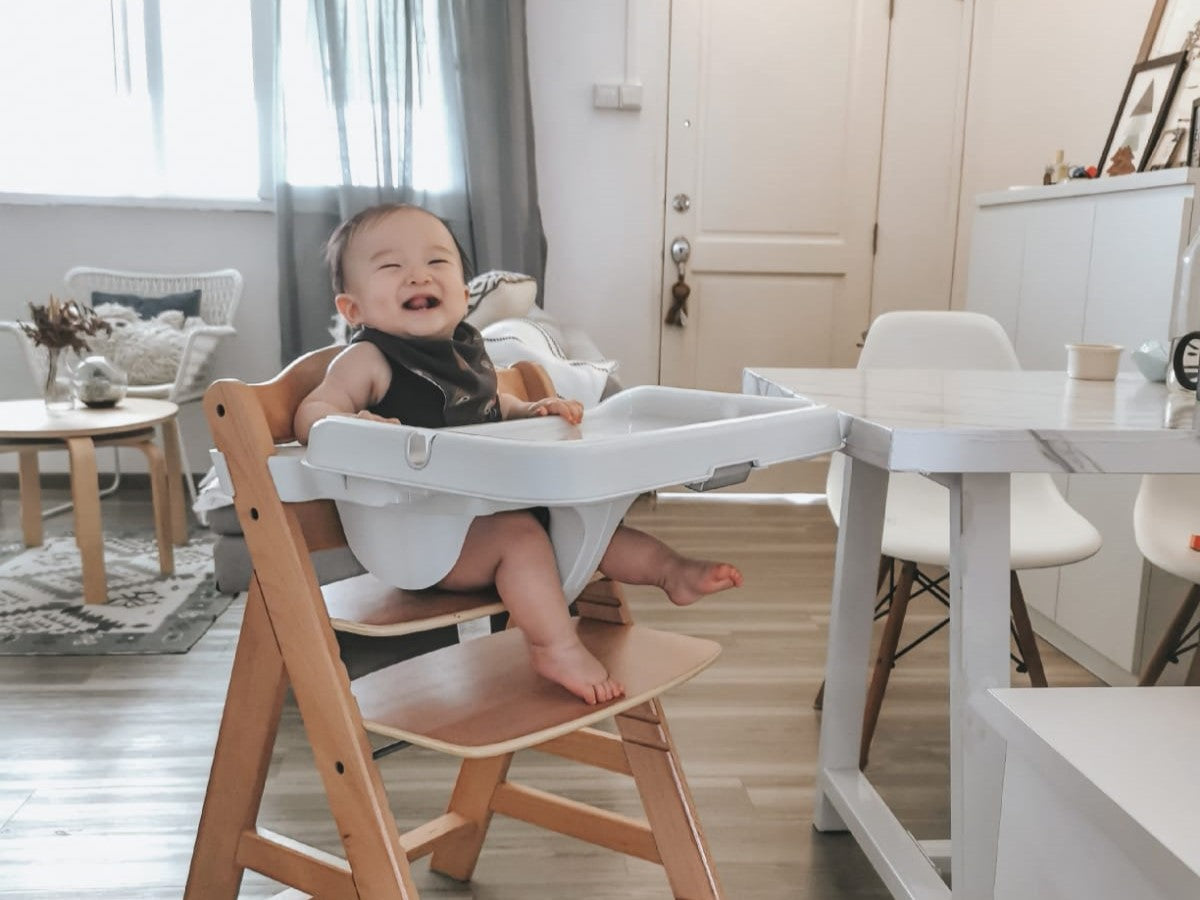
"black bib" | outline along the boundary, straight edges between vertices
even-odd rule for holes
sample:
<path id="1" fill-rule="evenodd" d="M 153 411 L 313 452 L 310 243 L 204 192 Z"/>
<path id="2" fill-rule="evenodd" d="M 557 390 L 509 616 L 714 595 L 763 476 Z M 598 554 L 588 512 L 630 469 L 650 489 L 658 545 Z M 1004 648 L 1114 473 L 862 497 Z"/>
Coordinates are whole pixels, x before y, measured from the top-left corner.
<path id="1" fill-rule="evenodd" d="M 380 416 L 399 419 L 404 424 L 432 428 L 498 421 L 500 416 L 495 369 L 486 352 L 480 332 L 467 322 L 461 322 L 449 340 L 399 337 L 370 328 L 363 328 L 350 342 L 366 341 L 376 346 L 388 361 L 392 371 L 391 383 L 383 398 L 368 410 Z"/>

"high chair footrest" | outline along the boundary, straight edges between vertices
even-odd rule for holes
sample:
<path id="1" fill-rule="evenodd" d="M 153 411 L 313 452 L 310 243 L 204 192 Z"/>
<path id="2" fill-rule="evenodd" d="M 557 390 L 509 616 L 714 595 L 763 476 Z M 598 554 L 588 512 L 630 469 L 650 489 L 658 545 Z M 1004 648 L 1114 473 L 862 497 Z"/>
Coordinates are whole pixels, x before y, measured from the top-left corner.
<path id="1" fill-rule="evenodd" d="M 524 637 L 518 629 L 511 629 L 409 659 L 355 680 L 351 685 L 367 730 L 465 758 L 490 757 L 527 748 L 642 704 L 699 673 L 717 657 L 721 647 L 712 641 L 631 625 L 574 620 L 582 642 L 625 687 L 626 696 L 606 704 L 590 705 L 533 671 Z"/>
<path id="2" fill-rule="evenodd" d="M 326 584 L 321 588 L 333 629 L 337 631 L 375 637 L 394 636 L 426 631 L 479 618 L 504 611 L 503 605 L 494 591 L 463 593 L 432 590 L 408 591 L 388 585 L 368 573 Z"/>

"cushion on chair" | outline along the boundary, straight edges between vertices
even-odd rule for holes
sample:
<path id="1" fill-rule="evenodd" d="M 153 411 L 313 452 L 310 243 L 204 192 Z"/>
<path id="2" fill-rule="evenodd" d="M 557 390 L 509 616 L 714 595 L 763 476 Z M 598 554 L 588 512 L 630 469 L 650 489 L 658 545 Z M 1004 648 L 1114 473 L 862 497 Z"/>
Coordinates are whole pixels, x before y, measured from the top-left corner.
<path id="1" fill-rule="evenodd" d="M 106 302 L 95 307 L 96 311 L 113 329 L 110 335 L 99 334 L 88 341 L 92 352 L 101 354 L 127 373 L 131 387 L 174 383 L 176 378 L 189 331 L 205 324 L 197 317 L 185 318 L 180 310 L 165 310 L 151 319 L 140 318 L 132 307 Z"/>
<path id="2" fill-rule="evenodd" d="M 488 325 L 482 329 L 486 350 L 495 364 L 501 367 L 510 366 L 519 361 L 526 360 L 538 363 L 546 370 L 560 396 L 579 401 L 586 407 L 595 405 L 604 396 L 610 377 L 618 364 L 612 360 L 588 360 L 570 359 L 552 331 L 543 324 L 527 318 L 510 318 Z"/>
<path id="3" fill-rule="evenodd" d="M 190 291 L 170 294 L 157 297 L 140 296 L 135 294 L 115 293 L 93 291 L 90 298 L 93 307 L 103 304 L 116 304 L 133 309 L 141 319 L 153 319 L 161 313 L 170 310 L 177 310 L 183 313 L 185 317 L 199 317 L 200 311 L 201 289 L 195 289 Z"/>
<path id="4" fill-rule="evenodd" d="M 492 323 L 509 318 L 524 316 L 534 307 L 537 291 L 537 283 L 533 277 L 525 274 L 496 270 L 492 270 L 476 276 L 468 282 L 468 306 L 467 321 L 480 330 Z"/>

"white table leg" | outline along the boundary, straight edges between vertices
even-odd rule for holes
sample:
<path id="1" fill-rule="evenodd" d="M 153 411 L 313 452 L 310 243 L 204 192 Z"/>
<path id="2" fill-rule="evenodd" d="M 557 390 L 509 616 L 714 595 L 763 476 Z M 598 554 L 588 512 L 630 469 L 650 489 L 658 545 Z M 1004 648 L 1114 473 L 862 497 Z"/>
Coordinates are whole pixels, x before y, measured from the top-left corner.
<path id="1" fill-rule="evenodd" d="M 950 547 L 951 598 L 950 615 L 951 863 L 953 896 L 981 900 L 993 897 L 1004 759 L 1004 743 L 983 721 L 974 706 L 986 689 L 1009 686 L 1009 649 L 1010 477 L 1006 474 L 969 474 L 950 480 Z"/>
<path id="2" fill-rule="evenodd" d="M 818 773 L 834 768 L 857 772 L 870 652 L 871 632 L 889 472 L 852 458 L 847 458 L 837 549 L 826 666 L 825 689 L 819 747 Z M 818 791 L 814 806 L 813 826 L 822 831 L 845 830 L 846 826 L 826 796 L 818 778 Z"/>

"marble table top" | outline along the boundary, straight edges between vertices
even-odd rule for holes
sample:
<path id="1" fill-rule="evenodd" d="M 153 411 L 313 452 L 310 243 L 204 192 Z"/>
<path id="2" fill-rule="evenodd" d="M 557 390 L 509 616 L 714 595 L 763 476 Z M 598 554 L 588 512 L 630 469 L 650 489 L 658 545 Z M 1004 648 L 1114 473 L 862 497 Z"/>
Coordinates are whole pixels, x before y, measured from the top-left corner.
<path id="1" fill-rule="evenodd" d="M 1194 430 L 1195 396 L 1144 380 L 1139 374 L 1122 374 L 1114 381 L 1082 381 L 1068 378 L 1063 371 L 1028 371 L 750 368 L 744 370 L 743 389 L 745 393 L 802 397 L 841 411 L 847 453 L 894 471 L 952 472 L 1051 472 L 1200 473 L 1200 435 Z"/>

